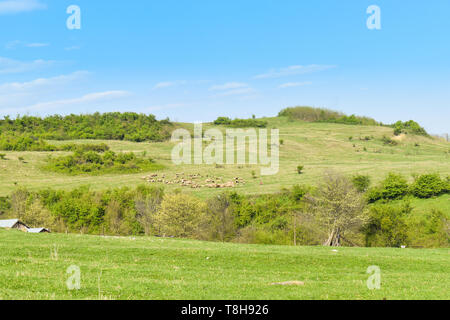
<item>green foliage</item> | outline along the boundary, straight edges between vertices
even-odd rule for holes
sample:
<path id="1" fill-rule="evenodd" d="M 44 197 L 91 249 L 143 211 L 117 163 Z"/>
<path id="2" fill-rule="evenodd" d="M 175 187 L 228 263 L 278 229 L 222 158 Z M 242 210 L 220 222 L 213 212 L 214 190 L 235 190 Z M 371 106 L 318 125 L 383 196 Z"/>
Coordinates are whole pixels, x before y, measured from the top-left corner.
<path id="1" fill-rule="evenodd" d="M 293 120 L 300 120 L 310 122 L 324 122 L 345 124 L 358 125 L 380 125 L 375 120 L 367 117 L 362 117 L 354 115 L 348 116 L 340 112 L 322 108 L 316 108 L 304 106 L 294 107 L 284 109 L 278 113 L 278 117 L 287 117 Z"/>
<path id="2" fill-rule="evenodd" d="M 303 172 L 304 166 L 303 165 L 299 165 L 298 167 L 297 165 L 297 172 L 298 174 L 302 174 Z"/>
<path id="3" fill-rule="evenodd" d="M 63 151 L 84 152 L 92 151 L 95 152 L 105 152 L 111 149 L 109 147 L 106 143 L 102 143 L 100 144 L 66 144 L 58 148 L 58 150 Z"/>
<path id="4" fill-rule="evenodd" d="M 157 234 L 163 236 L 182 237 L 193 237 L 198 236 L 198 231 L 206 211 L 206 206 L 204 202 L 190 196 L 183 194 L 173 194 L 171 195 L 166 195 L 162 201 L 160 210 L 157 211 L 155 217 L 155 223 L 157 230 Z"/>
<path id="5" fill-rule="evenodd" d="M 411 193 L 415 196 L 419 198 L 428 198 L 439 195 L 443 193 L 448 192 L 448 185 L 446 181 L 441 179 L 440 174 L 424 174 L 416 178 L 414 182 L 410 187 Z"/>
<path id="6" fill-rule="evenodd" d="M 450 243 L 449 230 L 449 222 L 444 213 L 433 208 L 430 212 L 418 215 L 407 221 L 409 230 L 408 236 L 413 247 L 423 247 L 427 248 L 442 247 L 448 247 Z"/>
<path id="7" fill-rule="evenodd" d="M 60 146 L 55 146 L 48 143 L 43 139 L 27 133 L 19 134 L 16 133 L 12 134 L 8 133 L 0 136 L 0 150 L 9 151 L 90 151 L 103 152 L 109 150 L 109 148 L 105 143 L 99 144 L 67 144 Z"/>
<path id="8" fill-rule="evenodd" d="M 74 175 L 83 174 L 93 174 L 118 173 L 129 173 L 147 171 L 158 170 L 162 168 L 162 165 L 158 165 L 151 159 L 140 158 L 132 152 L 128 153 L 116 153 L 112 151 L 108 151 L 102 154 L 98 152 L 92 151 L 77 150 L 72 155 L 56 157 L 49 157 L 45 169 L 56 172 Z"/>
<path id="9" fill-rule="evenodd" d="M 384 145 L 394 146 L 398 145 L 398 142 L 395 140 L 384 135 L 381 140 L 382 141 Z"/>
<path id="10" fill-rule="evenodd" d="M 25 134 L 25 140 L 31 135 L 37 138 L 52 140 L 93 139 L 114 140 L 125 140 L 137 142 L 148 141 L 162 141 L 170 137 L 170 133 L 172 126 L 169 120 L 157 121 L 154 115 L 146 115 L 129 112 L 123 113 L 115 112 L 102 114 L 98 113 L 83 115 L 76 115 L 72 114 L 67 116 L 54 115 L 43 118 L 30 116 L 24 116 L 13 119 L 7 116 L 0 120 L 0 130 L 4 135 L 5 133 L 17 135 Z"/>
<path id="11" fill-rule="evenodd" d="M 399 121 L 392 125 L 391 127 L 395 128 L 394 129 L 394 133 L 395 135 L 399 135 L 403 133 L 409 133 L 417 135 L 429 136 L 425 129 L 421 127 L 418 123 L 412 120 L 409 121 L 405 122 Z"/>
<path id="12" fill-rule="evenodd" d="M 352 182 L 356 189 L 360 192 L 366 192 L 368 189 L 371 183 L 371 181 L 370 176 L 366 175 L 356 175 L 352 177 Z"/>
<path id="13" fill-rule="evenodd" d="M 43 139 L 33 135 L 29 133 L 12 133 L 6 132 L 0 136 L 0 150 L 7 151 L 54 151 L 58 149 L 57 147 L 50 145 Z"/>
<path id="14" fill-rule="evenodd" d="M 245 128 L 252 127 L 263 128 L 267 127 L 267 121 L 258 120 L 254 118 L 250 119 L 238 119 L 238 118 L 233 120 L 227 117 L 220 117 L 214 121 L 215 126 L 216 125 L 224 125 L 236 128 Z"/>
<path id="15" fill-rule="evenodd" d="M 406 222 L 407 216 L 411 213 L 412 209 L 408 203 L 406 203 L 400 207 L 386 204 L 377 205 L 370 208 L 368 223 L 364 226 L 364 230 L 366 241 L 366 246 L 391 247 L 398 247 L 408 244 L 408 230 Z"/>
<path id="16" fill-rule="evenodd" d="M 380 185 L 368 191 L 367 197 L 369 202 L 374 202 L 382 199 L 387 200 L 391 200 L 400 198 L 408 194 L 409 188 L 408 184 L 406 180 L 403 176 L 399 174 L 389 173 L 387 177 L 382 182 Z"/>
<path id="17" fill-rule="evenodd" d="M 1 153 L 0 155 L 0 159 L 3 160 L 7 159 L 6 158 L 6 154 Z"/>

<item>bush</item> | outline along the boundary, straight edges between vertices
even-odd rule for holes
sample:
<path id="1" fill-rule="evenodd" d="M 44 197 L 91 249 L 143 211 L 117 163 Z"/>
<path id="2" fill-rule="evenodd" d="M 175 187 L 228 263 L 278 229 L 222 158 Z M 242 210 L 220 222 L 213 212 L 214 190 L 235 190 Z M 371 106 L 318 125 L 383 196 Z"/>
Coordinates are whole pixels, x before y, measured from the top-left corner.
<path id="1" fill-rule="evenodd" d="M 393 146 L 398 145 L 398 143 L 395 139 L 394 141 L 393 139 L 386 136 L 383 136 L 382 139 L 381 139 L 384 145 L 388 145 Z"/>
<path id="2" fill-rule="evenodd" d="M 358 125 L 378 125 L 378 123 L 373 119 L 366 117 L 362 117 L 354 115 L 348 116 L 340 112 L 327 109 L 323 108 L 316 108 L 304 106 L 294 107 L 284 109 L 279 112 L 278 117 L 287 117 L 292 120 L 300 120 L 310 122 L 325 122 L 347 124 Z"/>
<path id="3" fill-rule="evenodd" d="M 402 133 L 409 133 L 417 135 L 429 136 L 425 129 L 421 127 L 418 123 L 412 120 L 409 121 L 405 122 L 399 121 L 392 125 L 391 127 L 395 128 L 394 129 L 394 133 L 395 135 L 399 135 Z"/>
<path id="4" fill-rule="evenodd" d="M 158 170 L 164 166 L 154 163 L 153 159 L 147 158 L 147 159 L 138 157 L 133 153 L 116 153 L 112 151 L 108 151 L 102 154 L 94 151 L 75 151 L 72 155 L 56 157 L 56 158 L 49 157 L 47 160 L 47 164 L 44 168 L 47 170 L 74 175 L 83 174 L 88 174 L 123 173 L 127 173 Z"/>
<path id="5" fill-rule="evenodd" d="M 243 128 L 252 127 L 263 128 L 267 127 L 267 122 L 265 121 L 254 119 L 255 118 L 249 119 L 237 119 L 231 120 L 230 118 L 226 117 L 220 117 L 214 121 L 215 126 L 216 125 L 225 125 L 230 126 L 236 128 Z"/>
<path id="6" fill-rule="evenodd" d="M 368 189 L 370 185 L 371 181 L 370 177 L 367 175 L 356 175 L 352 177 L 352 180 L 353 184 L 358 191 L 361 192 L 366 192 Z"/>
<path id="7" fill-rule="evenodd" d="M 364 226 L 363 230 L 365 234 L 366 242 L 366 246 L 371 247 L 377 246 L 382 247 L 398 247 L 408 244 L 408 230 L 406 222 L 405 223 L 407 216 L 411 213 L 412 209 L 407 203 L 400 207 L 384 204 L 371 207 L 369 213 L 369 218 L 368 223 Z"/>
<path id="8" fill-rule="evenodd" d="M 416 178 L 414 182 L 410 187 L 411 193 L 415 196 L 419 198 L 428 198 L 439 195 L 447 191 L 446 182 L 437 174 L 425 174 Z"/>
<path id="9" fill-rule="evenodd" d="M 299 165 L 298 167 L 297 165 L 297 172 L 298 174 L 302 174 L 304 172 L 302 172 L 304 168 L 304 166 L 303 165 Z"/>
<path id="10" fill-rule="evenodd" d="M 161 204 L 161 209 L 155 214 L 155 225 L 157 229 L 157 233 L 162 236 L 183 237 L 199 237 L 198 231 L 206 211 L 206 207 L 205 203 L 197 199 L 184 194 L 174 194 L 172 195 L 166 195 Z"/>
<path id="11" fill-rule="evenodd" d="M 448 247 L 450 243 L 449 230 L 449 222 L 444 213 L 433 208 L 431 211 L 424 214 L 423 213 L 414 217 L 408 221 L 409 237 L 411 246 L 418 247 L 434 248 L 435 247 Z"/>
<path id="12" fill-rule="evenodd" d="M 409 188 L 408 184 L 406 180 L 403 176 L 399 174 L 389 173 L 385 180 L 378 186 L 370 190 L 367 195 L 369 202 L 374 202 L 381 199 L 390 200 L 397 199 L 402 197 L 408 194 Z"/>

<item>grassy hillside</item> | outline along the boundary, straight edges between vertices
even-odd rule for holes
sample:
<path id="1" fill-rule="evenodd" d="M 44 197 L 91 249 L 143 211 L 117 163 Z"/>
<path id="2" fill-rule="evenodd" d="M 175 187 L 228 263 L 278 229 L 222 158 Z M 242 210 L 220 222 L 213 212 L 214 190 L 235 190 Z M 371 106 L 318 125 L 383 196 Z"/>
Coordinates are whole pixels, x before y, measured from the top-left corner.
<path id="1" fill-rule="evenodd" d="M 54 234 L 27 234 L 17 231 L 0 230 L 0 299 L 313 299 L 449 299 L 448 285 L 450 281 L 448 249 L 426 250 L 379 248 L 339 248 L 337 252 L 325 247 L 294 247 L 227 244 L 156 238 L 109 238 L 93 236 Z M 68 277 L 66 270 L 72 264 L 81 268 L 81 289 L 77 291 L 68 291 L 65 284 Z M 372 265 L 380 266 L 381 270 L 381 290 L 369 290 L 365 284 L 369 276 L 365 271 Z M 302 281 L 305 285 L 295 286 L 283 286 L 270 284 L 285 281 Z"/>
<path id="2" fill-rule="evenodd" d="M 369 174 L 374 182 L 382 179 L 390 170 L 409 176 L 414 173 L 438 172 L 443 175 L 450 175 L 450 144 L 444 141 L 421 136 L 405 135 L 394 137 L 392 128 L 379 126 L 367 126 L 326 123 L 311 123 L 299 121 L 291 121 L 284 117 L 263 119 L 268 122 L 267 128 L 278 128 L 283 143 L 280 147 L 280 170 L 278 175 L 252 178 L 252 170 L 259 176 L 259 167 L 247 165 L 241 166 L 235 165 L 218 168 L 213 165 L 190 165 L 176 166 L 172 163 L 170 154 L 173 146 L 171 142 L 139 143 L 124 141 L 94 140 L 75 140 L 70 143 L 107 143 L 114 152 L 124 151 L 141 153 L 145 152 L 158 163 L 164 165 L 165 169 L 159 172 L 166 174 L 168 179 L 173 179 L 178 172 L 189 174 L 200 173 L 222 178 L 226 181 L 235 177 L 242 177 L 246 182 L 245 186 L 236 187 L 236 191 L 253 194 L 274 192 L 286 187 L 301 183 L 314 184 L 326 169 L 332 169 L 348 174 Z M 81 185 L 89 185 L 94 189 L 103 189 L 122 186 L 134 186 L 143 182 L 141 178 L 148 173 L 144 172 L 132 174 L 109 174 L 98 176 L 70 176 L 41 170 L 48 155 L 65 155 L 70 153 L 64 152 L 1 152 L 6 154 L 6 160 L 0 160 L 0 195 L 9 194 L 15 187 L 26 187 L 32 190 L 38 190 L 46 187 L 72 189 Z M 202 198 L 221 191 L 216 189 L 193 189 L 185 188 L 186 192 L 193 192 Z M 395 139 L 398 145 L 386 145 L 382 140 L 384 136 Z M 295 169 L 299 165 L 305 165 L 304 173 L 300 176 Z M 64 144 L 64 141 L 49 141 L 55 145 Z M 167 190 L 181 187 L 175 185 L 168 185 Z M 204 125 L 205 130 L 212 125 Z M 188 123 L 181 126 L 191 127 Z M 226 130 L 222 125 L 219 129 Z"/>

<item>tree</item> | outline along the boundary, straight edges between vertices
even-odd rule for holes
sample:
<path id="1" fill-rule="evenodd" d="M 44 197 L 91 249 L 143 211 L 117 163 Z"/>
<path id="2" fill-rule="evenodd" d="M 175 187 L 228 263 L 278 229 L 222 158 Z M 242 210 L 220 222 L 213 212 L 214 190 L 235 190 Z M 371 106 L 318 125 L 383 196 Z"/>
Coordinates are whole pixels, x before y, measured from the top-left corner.
<path id="1" fill-rule="evenodd" d="M 155 224 L 158 229 L 159 235 L 186 238 L 194 236 L 204 216 L 206 209 L 206 204 L 197 199 L 184 194 L 173 194 L 165 196 L 161 204 L 161 209 L 155 214 Z"/>
<path id="2" fill-rule="evenodd" d="M 139 197 L 141 198 L 135 200 L 135 205 L 137 213 L 136 218 L 139 223 L 144 230 L 146 236 L 151 234 L 151 230 L 155 223 L 155 216 L 161 205 L 163 194 L 162 189 L 155 188 L 151 194 L 144 197 Z"/>
<path id="3" fill-rule="evenodd" d="M 25 213 L 26 209 L 26 204 L 29 194 L 27 190 L 25 189 L 18 189 L 11 194 L 11 211 L 15 219 L 22 219 Z"/>
<path id="4" fill-rule="evenodd" d="M 328 233 L 328 238 L 324 245 L 327 246 L 340 246 L 342 237 L 350 228 L 363 222 L 364 218 L 363 212 L 364 204 L 361 194 L 356 189 L 350 180 L 339 174 L 328 171 L 325 175 L 315 195 L 310 195 L 309 199 L 316 218 L 321 225 L 325 227 Z"/>
<path id="5" fill-rule="evenodd" d="M 236 229 L 233 212 L 231 208 L 231 200 L 228 194 L 221 194 L 214 197 L 207 202 L 207 214 L 204 220 L 204 228 L 208 236 L 208 240 L 218 240 L 223 242 L 232 240 L 236 233 Z"/>

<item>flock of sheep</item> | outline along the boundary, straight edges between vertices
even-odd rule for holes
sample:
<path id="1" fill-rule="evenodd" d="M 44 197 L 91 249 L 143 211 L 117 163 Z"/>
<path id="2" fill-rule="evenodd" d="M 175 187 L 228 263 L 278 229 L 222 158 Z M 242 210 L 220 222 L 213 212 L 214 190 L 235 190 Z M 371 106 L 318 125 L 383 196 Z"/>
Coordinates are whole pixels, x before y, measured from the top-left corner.
<path id="1" fill-rule="evenodd" d="M 183 173 L 176 173 L 174 179 L 168 181 L 165 174 L 157 175 L 159 174 L 154 174 L 147 176 L 141 178 L 150 183 L 163 183 L 167 185 L 173 185 L 177 184 L 183 187 L 188 187 L 196 189 L 199 188 L 232 188 L 238 185 L 244 185 L 245 183 L 244 178 L 236 177 L 232 180 L 227 182 L 223 182 L 223 178 L 217 177 L 210 177 L 206 174 L 204 182 L 201 181 L 203 177 L 200 173 L 186 175 Z"/>

